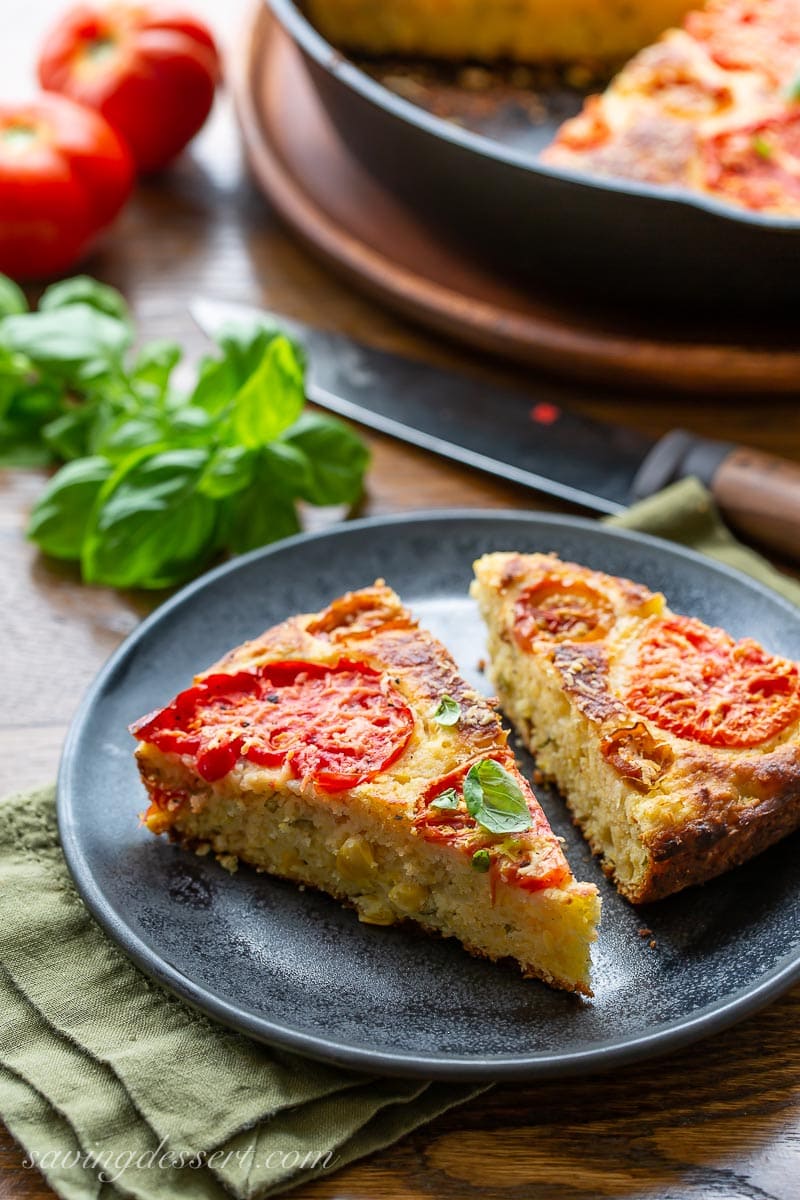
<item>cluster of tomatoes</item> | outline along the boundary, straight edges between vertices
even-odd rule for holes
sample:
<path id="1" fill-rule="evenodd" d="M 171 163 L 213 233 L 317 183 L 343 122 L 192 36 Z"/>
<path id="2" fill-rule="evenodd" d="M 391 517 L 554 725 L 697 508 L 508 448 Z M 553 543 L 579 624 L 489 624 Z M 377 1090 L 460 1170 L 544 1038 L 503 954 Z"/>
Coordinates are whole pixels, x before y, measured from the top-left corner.
<path id="1" fill-rule="evenodd" d="M 101 230 L 111 223 L 128 199 L 138 175 L 156 172 L 168 164 L 201 128 L 210 112 L 220 71 L 219 55 L 210 31 L 200 21 L 166 3 L 145 4 L 125 0 L 102 7 L 84 3 L 64 15 L 45 40 L 37 67 L 43 92 L 29 104 L 0 106 L 0 271 L 18 280 L 43 278 L 69 269 L 81 258 Z"/>

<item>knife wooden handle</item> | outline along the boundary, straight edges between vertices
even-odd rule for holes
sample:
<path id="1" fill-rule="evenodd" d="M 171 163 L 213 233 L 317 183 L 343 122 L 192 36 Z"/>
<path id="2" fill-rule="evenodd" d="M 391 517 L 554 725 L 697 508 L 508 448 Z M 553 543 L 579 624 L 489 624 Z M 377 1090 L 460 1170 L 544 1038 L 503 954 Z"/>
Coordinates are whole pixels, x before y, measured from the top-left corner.
<path id="1" fill-rule="evenodd" d="M 800 561 L 800 464 L 774 455 L 726 442 L 703 438 L 680 429 L 667 433 L 657 442 L 643 462 L 633 485 L 633 498 L 644 498 L 681 479 L 694 476 L 710 489 L 723 515 L 738 532 L 785 556 Z"/>
<path id="2" fill-rule="evenodd" d="M 768 547 L 794 559 L 800 559 L 800 464 L 756 450 L 741 447 L 733 450 L 719 465 L 710 482 L 711 490 L 726 519 L 739 531 Z"/>

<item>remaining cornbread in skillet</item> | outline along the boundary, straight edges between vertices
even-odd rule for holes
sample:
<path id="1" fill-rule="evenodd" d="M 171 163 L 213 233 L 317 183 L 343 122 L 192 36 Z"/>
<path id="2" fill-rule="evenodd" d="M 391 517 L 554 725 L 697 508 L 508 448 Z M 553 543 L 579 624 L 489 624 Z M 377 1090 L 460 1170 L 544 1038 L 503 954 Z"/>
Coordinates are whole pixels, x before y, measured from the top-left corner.
<path id="1" fill-rule="evenodd" d="M 800 215 L 800 109 L 798 83 L 800 72 L 800 0 L 711 0 L 704 9 L 689 13 L 682 28 L 674 29 L 633 58 L 602 95 L 589 97 L 581 114 L 565 123 L 543 157 L 546 162 L 588 173 L 683 188 L 754 211 L 795 217 Z"/>
<path id="2" fill-rule="evenodd" d="M 627 58 L 683 17 L 693 5 L 689 0 L 379 0 L 307 0 L 303 6 L 321 33 L 334 44 L 350 50 L 379 55 L 414 55 L 448 59 L 511 60 L 533 63 L 553 62 L 618 61 Z"/>
<path id="3" fill-rule="evenodd" d="M 488 626 L 492 678 L 504 710 L 534 754 L 542 772 L 556 781 L 590 844 L 622 894 L 634 902 L 652 901 L 710 878 L 749 858 L 800 826 L 800 671 L 797 664 L 771 655 L 749 638 L 736 642 L 723 631 L 669 611 L 663 596 L 635 583 L 560 561 L 555 555 L 497 553 L 476 562 L 473 591 Z"/>
<path id="4" fill-rule="evenodd" d="M 202 853 L 210 851 L 231 869 L 240 860 L 268 872 L 319 888 L 354 906 L 361 920 L 382 926 L 410 919 L 429 931 L 457 937 L 473 954 L 517 960 L 524 973 L 565 989 L 590 994 L 590 949 L 601 907 L 595 886 L 574 881 L 561 847 L 529 786 L 519 772 L 494 708 L 463 681 L 446 649 L 416 623 L 395 594 L 381 582 L 342 597 L 320 613 L 293 617 L 230 653 L 166 706 L 135 723 L 138 766 L 151 800 L 144 824 Z"/>

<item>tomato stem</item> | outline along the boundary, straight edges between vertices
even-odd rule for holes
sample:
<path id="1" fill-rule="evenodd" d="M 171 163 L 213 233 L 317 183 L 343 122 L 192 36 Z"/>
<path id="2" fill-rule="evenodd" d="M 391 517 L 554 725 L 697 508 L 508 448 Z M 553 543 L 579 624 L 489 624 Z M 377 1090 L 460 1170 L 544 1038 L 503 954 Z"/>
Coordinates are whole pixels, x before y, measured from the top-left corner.
<path id="1" fill-rule="evenodd" d="M 8 144 L 13 148 L 23 149 L 38 139 L 38 131 L 35 126 L 28 124 L 13 124 L 5 127 L 0 134 L 4 142 Z"/>
<path id="2" fill-rule="evenodd" d="M 103 35 L 86 42 L 86 57 L 95 63 L 101 63 L 113 56 L 117 48 L 117 43 L 115 39 L 108 35 Z"/>

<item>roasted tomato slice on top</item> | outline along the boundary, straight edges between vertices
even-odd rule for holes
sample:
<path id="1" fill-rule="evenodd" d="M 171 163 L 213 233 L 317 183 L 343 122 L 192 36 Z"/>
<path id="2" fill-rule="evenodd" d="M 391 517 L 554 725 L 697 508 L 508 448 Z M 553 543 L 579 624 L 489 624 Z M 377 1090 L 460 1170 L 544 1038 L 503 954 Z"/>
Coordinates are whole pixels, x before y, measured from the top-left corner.
<path id="1" fill-rule="evenodd" d="M 800 716 L 800 669 L 796 663 L 770 655 L 752 639 L 734 640 L 723 630 L 704 626 L 701 622 L 678 615 L 656 622 L 637 647 L 637 661 L 624 698 L 631 709 L 674 735 L 714 747 L 749 748 L 771 740 Z"/>
<path id="2" fill-rule="evenodd" d="M 343 660 L 334 665 L 299 662 L 270 663 L 252 672 L 209 675 L 176 697 L 170 705 L 137 721 L 130 730 L 138 738 L 162 750 L 194 758 L 199 774 L 210 782 L 232 771 L 240 757 L 265 767 L 288 765 L 295 777 L 311 778 L 320 789 L 331 792 L 346 790 L 368 781 L 386 769 L 404 752 L 414 727 L 414 717 L 401 694 L 386 676 L 364 663 Z"/>

